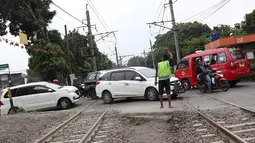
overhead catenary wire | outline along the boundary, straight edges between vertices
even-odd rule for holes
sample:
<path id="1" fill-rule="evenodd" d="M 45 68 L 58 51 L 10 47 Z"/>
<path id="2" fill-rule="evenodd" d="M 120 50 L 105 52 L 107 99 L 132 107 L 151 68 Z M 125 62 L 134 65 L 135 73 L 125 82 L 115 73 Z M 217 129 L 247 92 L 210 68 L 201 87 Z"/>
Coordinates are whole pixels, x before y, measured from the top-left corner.
<path id="1" fill-rule="evenodd" d="M 209 11 L 210 11 L 218 7 L 224 3 L 225 2 L 229 0 L 223 0 L 221 1 L 206 9 L 190 17 L 184 19 L 179 22 L 184 22 L 188 20 L 196 18 L 202 16 Z"/>
<path id="2" fill-rule="evenodd" d="M 222 5 L 214 11 L 205 17 L 201 20 L 198 22 L 201 22 L 208 18 L 219 10 L 231 1 L 229 0 L 227 1 Z"/>
<path id="3" fill-rule="evenodd" d="M 102 25 L 106 31 L 110 30 L 109 26 L 107 25 L 105 21 L 100 14 L 97 9 L 94 5 L 90 0 L 87 0 L 87 2 L 91 8 L 92 10 L 95 14 Z"/>
<path id="4" fill-rule="evenodd" d="M 52 1 L 51 1 L 53 5 L 54 5 L 61 10 L 71 17 L 80 22 L 83 23 L 83 21 L 77 18 L 62 8 L 56 4 Z"/>

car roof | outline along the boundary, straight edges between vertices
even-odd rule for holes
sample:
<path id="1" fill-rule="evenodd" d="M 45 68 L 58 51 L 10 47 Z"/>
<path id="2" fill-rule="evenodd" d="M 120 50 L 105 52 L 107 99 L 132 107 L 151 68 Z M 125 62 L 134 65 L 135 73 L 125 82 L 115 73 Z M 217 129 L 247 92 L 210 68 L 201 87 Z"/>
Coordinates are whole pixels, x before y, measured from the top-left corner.
<path id="1" fill-rule="evenodd" d="M 206 50 L 202 52 L 192 54 L 188 55 L 183 58 L 184 59 L 190 58 L 203 56 L 209 54 L 211 54 L 224 51 L 228 48 L 218 48 L 220 49 L 216 49 Z"/>
<path id="2" fill-rule="evenodd" d="M 43 81 L 41 82 L 34 82 L 20 85 L 16 86 L 9 87 L 11 88 L 9 89 L 13 89 L 20 88 L 29 86 L 38 85 L 45 85 L 50 83 L 48 82 Z M 3 88 L 3 92 L 5 90 L 8 90 L 8 88 L 4 89 Z"/>

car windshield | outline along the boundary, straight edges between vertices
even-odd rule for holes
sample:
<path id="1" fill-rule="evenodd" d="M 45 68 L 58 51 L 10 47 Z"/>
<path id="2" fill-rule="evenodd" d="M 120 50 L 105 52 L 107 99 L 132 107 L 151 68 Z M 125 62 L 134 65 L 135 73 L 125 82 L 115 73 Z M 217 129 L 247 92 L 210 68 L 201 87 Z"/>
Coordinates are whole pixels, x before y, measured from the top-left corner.
<path id="1" fill-rule="evenodd" d="M 52 83 L 47 83 L 46 86 L 50 87 L 48 88 L 56 89 L 60 89 L 61 87 L 62 86 Z"/>
<path id="2" fill-rule="evenodd" d="M 233 60 L 238 60 L 246 58 L 245 57 L 243 53 L 240 48 L 229 48 L 229 50 L 231 57 Z"/>
<path id="3" fill-rule="evenodd" d="M 156 72 L 155 69 L 147 68 L 141 68 L 143 69 L 138 69 L 138 71 L 146 77 L 148 78 L 155 77 Z"/>

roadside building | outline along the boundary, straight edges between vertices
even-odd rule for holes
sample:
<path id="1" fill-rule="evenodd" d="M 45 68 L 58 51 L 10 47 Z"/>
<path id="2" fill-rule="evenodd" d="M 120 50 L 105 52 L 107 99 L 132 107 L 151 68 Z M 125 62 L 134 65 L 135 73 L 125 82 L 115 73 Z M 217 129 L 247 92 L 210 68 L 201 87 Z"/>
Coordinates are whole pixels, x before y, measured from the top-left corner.
<path id="1" fill-rule="evenodd" d="M 250 63 L 254 65 L 255 65 L 255 34 L 251 34 L 253 35 L 241 36 L 235 36 L 227 38 L 221 38 L 215 41 L 209 43 L 204 46 L 205 50 L 215 49 L 219 48 L 228 47 L 237 47 L 241 49 L 249 60 Z"/>
<path id="2" fill-rule="evenodd" d="M 20 84 L 25 84 L 26 82 L 26 75 L 22 73 L 12 73 L 10 76 L 11 81 L 11 85 L 13 86 L 22 85 Z M 5 88 L 9 87 L 8 75 L 7 73 L 5 74 L 0 74 L 0 90 L 1 88 Z"/>

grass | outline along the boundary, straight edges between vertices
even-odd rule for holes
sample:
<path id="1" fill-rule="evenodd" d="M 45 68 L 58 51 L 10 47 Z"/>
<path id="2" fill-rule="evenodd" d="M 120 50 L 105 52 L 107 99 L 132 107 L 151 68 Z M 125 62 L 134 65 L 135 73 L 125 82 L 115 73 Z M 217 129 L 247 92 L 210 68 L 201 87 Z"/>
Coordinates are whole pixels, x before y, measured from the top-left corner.
<path id="1" fill-rule="evenodd" d="M 148 121 L 144 118 L 142 118 L 138 117 L 140 118 L 134 117 L 128 117 L 129 119 L 129 124 L 137 126 L 140 125 L 144 124 L 144 123 Z"/>

